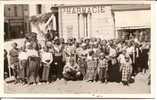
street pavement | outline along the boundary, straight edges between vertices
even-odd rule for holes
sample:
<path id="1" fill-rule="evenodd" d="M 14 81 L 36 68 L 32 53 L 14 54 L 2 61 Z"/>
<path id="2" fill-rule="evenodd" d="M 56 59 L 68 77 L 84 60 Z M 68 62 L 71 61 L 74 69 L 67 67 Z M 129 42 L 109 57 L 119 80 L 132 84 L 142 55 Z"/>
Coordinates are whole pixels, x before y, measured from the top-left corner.
<path id="1" fill-rule="evenodd" d="M 31 85 L 27 85 L 17 84 L 16 85 L 13 83 L 5 83 L 4 88 L 4 92 L 8 94 L 21 93 L 41 93 L 62 94 L 84 94 L 88 93 L 101 94 L 138 94 L 136 93 L 143 94 L 149 94 L 151 90 L 150 91 L 150 86 L 146 83 L 148 83 L 148 76 L 140 73 L 135 77 L 135 82 L 131 84 L 128 86 L 123 86 L 122 83 L 120 83 L 110 82 L 106 84 L 104 83 L 94 82 L 96 83 L 91 83 L 84 81 L 72 81 L 58 80 L 49 84 L 44 83 L 44 84 Z"/>

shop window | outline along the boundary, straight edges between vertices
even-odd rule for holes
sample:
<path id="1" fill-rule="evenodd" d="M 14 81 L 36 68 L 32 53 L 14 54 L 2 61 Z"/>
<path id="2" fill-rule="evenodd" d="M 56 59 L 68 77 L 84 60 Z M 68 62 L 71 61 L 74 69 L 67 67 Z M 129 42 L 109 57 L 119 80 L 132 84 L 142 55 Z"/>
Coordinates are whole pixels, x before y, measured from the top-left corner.
<path id="1" fill-rule="evenodd" d="M 134 39 L 135 38 L 139 40 L 140 41 L 150 41 L 150 29 L 144 28 L 146 29 L 126 29 L 122 30 L 124 29 L 118 31 L 118 38 L 121 39 L 126 39 L 126 40 L 130 39 Z"/>

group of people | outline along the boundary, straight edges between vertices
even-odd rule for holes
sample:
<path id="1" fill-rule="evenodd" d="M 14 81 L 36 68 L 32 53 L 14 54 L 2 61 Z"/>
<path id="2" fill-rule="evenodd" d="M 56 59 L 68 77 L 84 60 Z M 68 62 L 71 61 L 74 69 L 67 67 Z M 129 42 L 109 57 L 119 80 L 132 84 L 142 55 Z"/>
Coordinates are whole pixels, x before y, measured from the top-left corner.
<path id="1" fill-rule="evenodd" d="M 43 82 L 46 83 L 50 83 L 56 80 L 72 80 L 74 81 L 81 80 L 89 82 L 96 82 L 98 81 L 103 83 L 112 82 L 121 82 L 125 85 L 128 86 L 130 82 L 137 73 L 141 72 L 145 73 L 149 69 L 150 59 L 150 43 L 146 41 L 140 42 L 135 39 L 126 40 L 122 39 L 120 40 L 116 39 L 108 40 L 97 38 L 82 38 L 78 40 L 74 38 L 70 38 L 65 42 L 64 38 L 53 37 L 55 38 L 46 37 L 44 45 L 39 44 L 36 33 L 32 33 L 26 36 L 25 41 L 22 47 L 18 48 L 17 42 L 12 44 L 12 48 L 9 52 L 9 65 L 12 71 L 15 78 L 15 83 L 21 82 L 24 84 L 35 84 Z"/>

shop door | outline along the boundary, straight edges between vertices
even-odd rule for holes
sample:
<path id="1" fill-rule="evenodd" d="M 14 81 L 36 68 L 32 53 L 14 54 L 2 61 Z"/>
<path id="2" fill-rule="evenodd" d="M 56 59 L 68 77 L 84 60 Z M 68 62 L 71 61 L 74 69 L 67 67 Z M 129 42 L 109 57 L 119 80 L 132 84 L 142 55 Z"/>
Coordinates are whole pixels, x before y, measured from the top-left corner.
<path id="1" fill-rule="evenodd" d="M 91 36 L 90 35 L 90 31 L 91 25 L 90 21 L 91 23 L 91 14 L 87 13 L 81 13 L 83 14 L 78 14 L 78 38 L 87 37 Z"/>

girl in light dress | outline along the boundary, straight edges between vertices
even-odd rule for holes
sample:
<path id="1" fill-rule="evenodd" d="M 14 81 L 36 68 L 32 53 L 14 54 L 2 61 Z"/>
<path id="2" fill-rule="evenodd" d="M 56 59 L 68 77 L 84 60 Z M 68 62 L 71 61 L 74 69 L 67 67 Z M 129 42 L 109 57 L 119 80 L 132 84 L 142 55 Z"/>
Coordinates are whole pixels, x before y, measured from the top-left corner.
<path id="1" fill-rule="evenodd" d="M 85 79 L 87 82 L 92 82 L 96 81 L 97 69 L 97 62 L 98 62 L 96 57 L 94 57 L 94 52 L 92 51 L 90 51 L 88 56 L 87 59 L 87 67 Z"/>
<path id="2" fill-rule="evenodd" d="M 119 55 L 118 59 L 120 66 L 120 71 L 122 75 L 121 82 L 122 80 L 123 85 L 127 85 L 128 87 L 129 83 L 129 79 L 130 80 L 133 69 L 132 66 L 132 62 L 131 58 L 126 52 L 126 51 L 125 49 L 122 53 L 122 54 Z"/>

